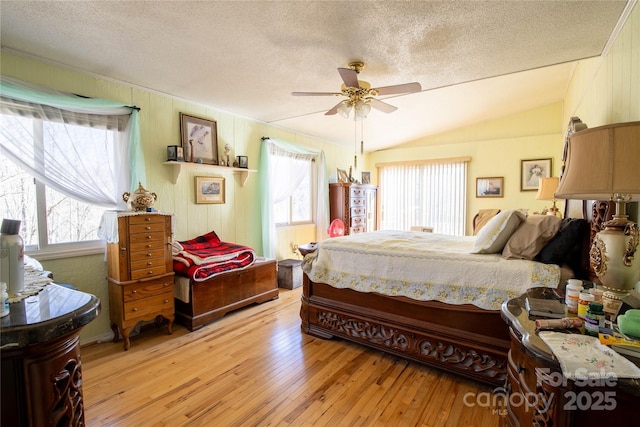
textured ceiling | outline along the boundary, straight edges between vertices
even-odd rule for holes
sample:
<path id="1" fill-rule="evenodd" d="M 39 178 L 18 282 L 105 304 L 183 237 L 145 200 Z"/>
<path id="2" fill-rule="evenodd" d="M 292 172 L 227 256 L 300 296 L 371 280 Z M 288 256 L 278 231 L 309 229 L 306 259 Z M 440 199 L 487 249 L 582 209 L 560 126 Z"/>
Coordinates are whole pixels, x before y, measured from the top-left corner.
<path id="1" fill-rule="evenodd" d="M 601 55 L 625 8 L 627 1 L 406 1 L 402 2 L 254 1 L 0 1 L 2 48 L 125 82 L 338 143 L 354 144 L 354 122 L 323 113 L 341 100 L 336 97 L 291 97 L 291 91 L 339 91 L 341 80 L 336 69 L 358 59 L 366 64 L 359 77 L 377 87 L 416 81 L 423 85 L 420 93 L 382 98 L 399 109 L 389 115 L 373 110 L 363 124 L 367 151 L 415 140 L 420 137 L 562 100 L 575 60 Z"/>

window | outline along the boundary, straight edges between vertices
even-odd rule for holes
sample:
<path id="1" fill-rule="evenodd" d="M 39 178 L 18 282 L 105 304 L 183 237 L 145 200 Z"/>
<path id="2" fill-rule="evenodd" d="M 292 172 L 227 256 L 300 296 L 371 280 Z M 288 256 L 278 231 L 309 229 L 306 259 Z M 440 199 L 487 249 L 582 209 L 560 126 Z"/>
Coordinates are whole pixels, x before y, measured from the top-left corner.
<path id="1" fill-rule="evenodd" d="M 0 153 L 0 217 L 21 220 L 21 227 L 20 234 L 24 241 L 26 250 L 33 251 L 46 248 L 50 245 L 84 241 L 98 240 L 97 231 L 100 219 L 105 208 L 90 205 L 77 201 L 37 182 L 34 177 L 21 170 L 4 156 Z M 43 213 L 43 220 L 39 221 L 39 212 Z"/>
<path id="2" fill-rule="evenodd" d="M 314 219 L 313 216 L 313 175 L 312 160 L 307 158 L 295 158 L 283 156 L 278 156 L 279 167 L 273 172 L 276 175 L 275 180 L 281 183 L 290 182 L 292 171 L 298 171 L 294 173 L 300 177 L 299 182 L 291 194 L 280 201 L 274 204 L 274 214 L 275 222 L 278 226 L 300 224 L 312 223 Z"/>
<path id="3" fill-rule="evenodd" d="M 19 139 L 25 151 L 30 152 L 29 159 L 35 169 L 46 170 L 45 164 L 56 164 L 60 161 L 69 162 L 82 157 L 82 162 L 72 163 L 72 170 L 83 172 L 76 175 L 67 172 L 63 178 L 73 181 L 83 179 L 82 174 L 87 173 L 96 179 L 90 185 L 98 185 L 110 179 L 111 171 L 109 166 L 112 162 L 104 160 L 114 157 L 114 144 L 118 126 L 105 126 L 104 116 L 99 120 L 91 120 L 86 124 L 73 124 L 3 113 L 0 117 L 2 145 L 0 152 L 0 216 L 21 221 L 21 234 L 27 251 L 45 251 L 49 249 L 64 250 L 104 246 L 96 234 L 104 207 L 80 201 L 62 193 L 51 185 L 47 185 L 20 167 L 10 157 L 6 150 L 10 139 Z M 78 153 L 80 156 L 71 156 L 71 152 Z"/>
<path id="4" fill-rule="evenodd" d="M 278 237 L 277 226 L 303 224 L 315 225 L 316 241 L 323 240 L 328 224 L 328 183 L 326 175 L 326 165 L 324 153 L 320 150 L 305 147 L 301 145 L 266 137 L 262 138 L 260 179 L 262 187 L 261 194 L 263 253 L 266 258 L 275 258 Z"/>
<path id="5" fill-rule="evenodd" d="M 458 161 L 427 162 L 381 165 L 379 174 L 380 178 L 381 229 L 409 230 L 413 226 L 433 227 L 434 232 L 441 234 L 460 235 L 465 235 L 466 201 L 466 184 L 467 166 L 466 159 Z"/>

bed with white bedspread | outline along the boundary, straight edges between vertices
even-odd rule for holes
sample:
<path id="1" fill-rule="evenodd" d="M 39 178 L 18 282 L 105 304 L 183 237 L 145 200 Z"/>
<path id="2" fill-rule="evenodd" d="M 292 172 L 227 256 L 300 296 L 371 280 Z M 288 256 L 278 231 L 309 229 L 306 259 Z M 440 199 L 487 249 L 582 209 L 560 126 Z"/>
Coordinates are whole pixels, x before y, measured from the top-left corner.
<path id="1" fill-rule="evenodd" d="M 435 300 L 451 304 L 472 304 L 485 310 L 499 310 L 504 301 L 521 295 L 527 289 L 533 287 L 557 287 L 561 278 L 561 268 L 557 265 L 525 260 L 506 260 L 499 254 L 473 254 L 474 236 L 453 236 L 419 232 L 382 230 L 373 232 L 356 234 L 343 238 L 328 239 L 322 243 L 322 250 L 308 255 L 303 264 L 303 269 L 312 281 L 325 283 L 338 288 L 348 288 L 361 292 L 374 292 L 391 296 L 403 296 L 422 301 Z"/>

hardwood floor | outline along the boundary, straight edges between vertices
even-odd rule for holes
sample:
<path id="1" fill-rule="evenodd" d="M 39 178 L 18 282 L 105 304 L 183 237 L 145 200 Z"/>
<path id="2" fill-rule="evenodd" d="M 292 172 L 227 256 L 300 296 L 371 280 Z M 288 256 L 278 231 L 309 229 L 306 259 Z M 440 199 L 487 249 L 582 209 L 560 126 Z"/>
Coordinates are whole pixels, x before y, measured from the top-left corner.
<path id="1" fill-rule="evenodd" d="M 131 338 L 131 347 L 126 353 L 122 349 L 122 342 L 93 344 L 82 348 L 85 419 L 87 426 L 348 426 L 499 426 L 502 421 L 498 411 L 481 399 L 492 395 L 492 389 L 424 366 L 341 340 L 325 340 L 308 336 L 300 331 L 299 309 L 301 289 L 281 290 L 279 299 L 236 311 L 193 333 L 179 325 L 175 325 L 173 335 L 166 335 L 166 328 L 153 329 Z"/>

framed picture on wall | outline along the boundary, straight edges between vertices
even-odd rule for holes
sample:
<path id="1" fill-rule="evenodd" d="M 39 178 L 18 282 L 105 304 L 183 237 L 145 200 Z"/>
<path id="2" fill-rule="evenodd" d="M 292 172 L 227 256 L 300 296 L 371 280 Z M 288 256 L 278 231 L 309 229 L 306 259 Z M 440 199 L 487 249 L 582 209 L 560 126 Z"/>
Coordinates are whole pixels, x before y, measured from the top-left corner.
<path id="1" fill-rule="evenodd" d="M 552 176 L 552 158 L 547 158 L 545 159 L 541 159 L 521 160 L 521 191 L 538 191 L 539 182 L 541 178 L 547 178 Z"/>
<path id="2" fill-rule="evenodd" d="M 207 164 L 218 165 L 217 131 L 217 125 L 215 121 L 200 118 L 180 113 L 181 139 L 185 161 Z"/>
<path id="3" fill-rule="evenodd" d="M 366 171 L 363 171 L 362 174 L 362 184 L 370 184 L 370 172 Z"/>
<path id="4" fill-rule="evenodd" d="M 225 179 L 220 177 L 196 177 L 196 204 L 225 204 Z"/>
<path id="5" fill-rule="evenodd" d="M 348 183 L 349 181 L 349 179 L 346 170 L 342 170 L 344 169 L 337 168 L 337 178 L 339 183 Z"/>
<path id="6" fill-rule="evenodd" d="M 504 177 L 477 177 L 476 180 L 476 197 L 480 198 L 483 197 L 504 197 Z"/>

